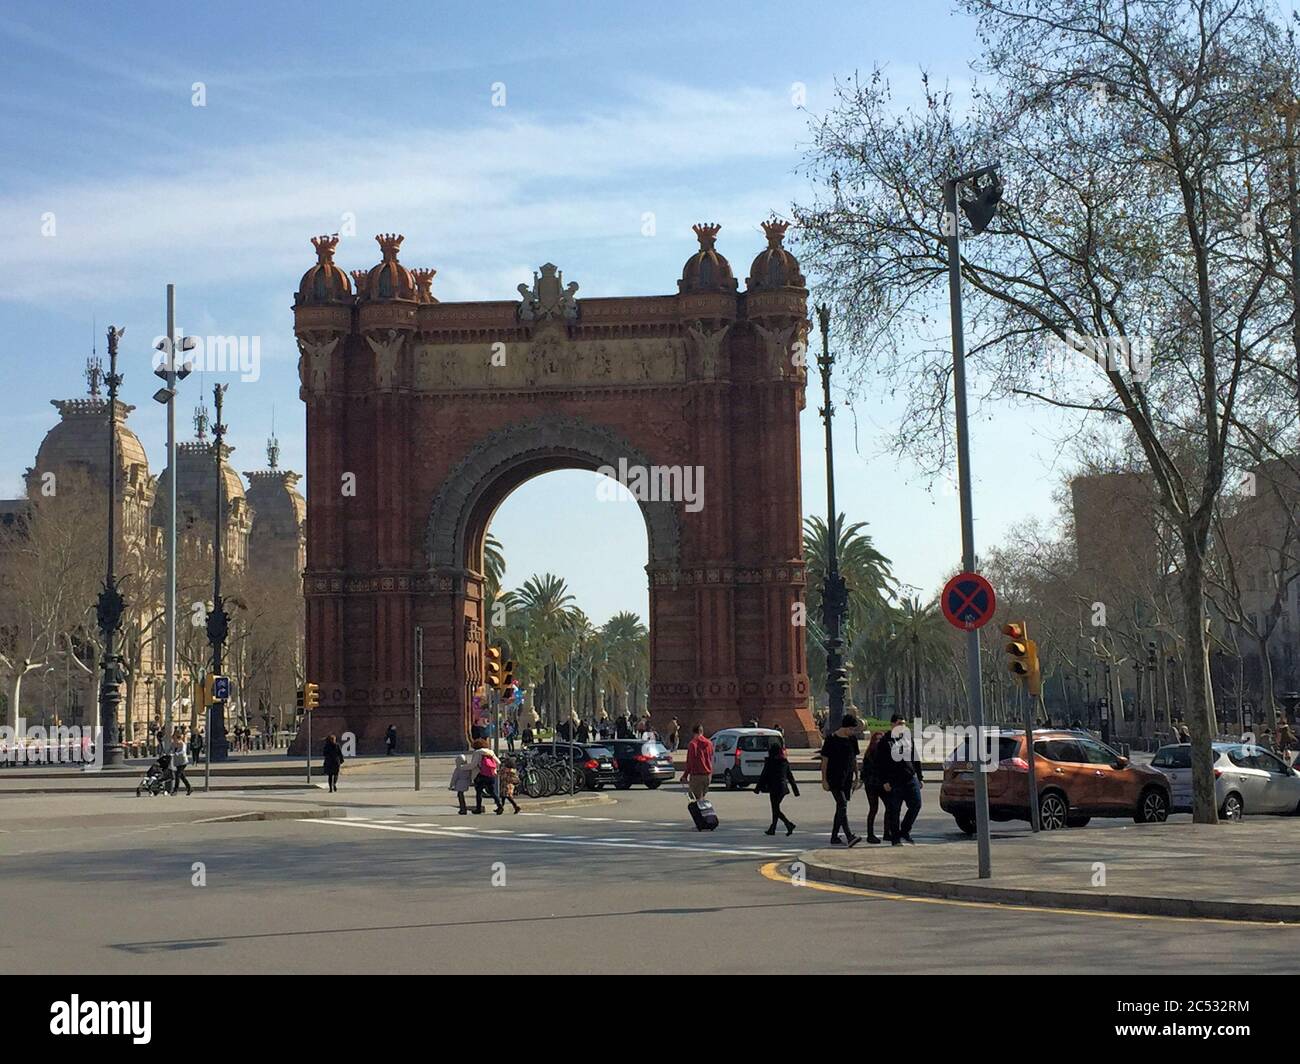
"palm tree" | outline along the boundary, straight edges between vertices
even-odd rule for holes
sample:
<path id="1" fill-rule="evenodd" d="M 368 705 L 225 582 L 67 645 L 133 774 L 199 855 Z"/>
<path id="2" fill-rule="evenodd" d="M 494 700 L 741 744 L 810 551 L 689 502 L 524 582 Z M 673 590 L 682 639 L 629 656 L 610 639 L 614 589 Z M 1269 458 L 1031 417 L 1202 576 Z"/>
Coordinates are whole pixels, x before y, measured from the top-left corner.
<path id="1" fill-rule="evenodd" d="M 860 666 L 861 653 L 855 645 L 864 638 L 879 639 L 879 621 L 889 613 L 897 585 L 890 568 L 890 561 L 874 547 L 870 536 L 864 533 L 866 522 L 859 522 L 847 527 L 845 515 L 841 512 L 835 519 L 835 538 L 839 571 L 845 581 L 849 597 L 841 633 L 846 645 L 845 659 L 852 666 Z M 805 518 L 803 547 L 806 565 L 807 658 L 811 682 L 815 690 L 826 690 L 826 635 L 821 618 L 824 582 L 829 563 L 831 532 L 826 522 L 817 515 Z"/>
<path id="2" fill-rule="evenodd" d="M 527 683 L 541 690 L 542 702 L 552 720 L 556 721 L 559 664 L 567 661 L 575 601 L 563 579 L 549 573 L 529 578 L 519 590 L 504 593 L 500 598 L 506 607 L 508 644 L 518 670 Z"/>

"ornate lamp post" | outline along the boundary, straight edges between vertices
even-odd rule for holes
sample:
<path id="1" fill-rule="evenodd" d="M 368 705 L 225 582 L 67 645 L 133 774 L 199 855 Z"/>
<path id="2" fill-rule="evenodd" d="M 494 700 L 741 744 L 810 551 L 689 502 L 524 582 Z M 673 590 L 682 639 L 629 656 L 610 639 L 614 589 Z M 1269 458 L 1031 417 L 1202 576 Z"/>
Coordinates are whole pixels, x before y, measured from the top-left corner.
<path id="1" fill-rule="evenodd" d="M 817 360 L 823 389 L 823 404 L 819 412 L 824 422 L 827 476 L 828 548 L 827 566 L 823 589 L 823 623 L 827 632 L 827 682 L 829 709 L 829 731 L 839 728 L 844 712 L 846 677 L 842 655 L 841 625 L 847 602 L 846 584 L 838 569 L 838 517 L 835 501 L 832 426 L 833 409 L 830 393 L 830 374 L 834 361 L 829 352 L 829 307 L 823 304 L 816 308 L 822 339 L 822 353 Z"/>
<path id="2" fill-rule="evenodd" d="M 97 622 L 103 638 L 104 652 L 102 662 L 103 675 L 100 690 L 100 734 L 97 744 L 101 751 L 101 762 L 104 767 L 124 764 L 125 754 L 118 731 L 117 720 L 121 699 L 120 685 L 125 681 L 122 658 L 117 652 L 116 640 L 125 604 L 119 589 L 115 569 L 117 458 L 116 419 L 118 389 L 123 378 L 117 371 L 118 343 L 125 329 L 110 327 L 108 331 L 109 371 L 105 379 L 108 387 L 108 541 L 106 579 L 97 601 Z"/>
<path id="3" fill-rule="evenodd" d="M 214 561 L 213 607 L 207 618 L 206 627 L 208 639 L 212 646 L 212 676 L 220 676 L 222 672 L 223 647 L 228 634 L 229 616 L 225 610 L 221 594 L 222 550 L 225 522 L 222 496 L 223 488 L 223 440 L 226 429 L 222 419 L 223 397 L 228 385 L 216 384 L 213 389 L 216 415 L 213 428 L 214 482 L 215 486 L 213 551 Z M 207 741 L 210 761 L 223 761 L 228 757 L 229 746 L 226 738 L 225 703 L 214 701 L 208 709 Z"/>

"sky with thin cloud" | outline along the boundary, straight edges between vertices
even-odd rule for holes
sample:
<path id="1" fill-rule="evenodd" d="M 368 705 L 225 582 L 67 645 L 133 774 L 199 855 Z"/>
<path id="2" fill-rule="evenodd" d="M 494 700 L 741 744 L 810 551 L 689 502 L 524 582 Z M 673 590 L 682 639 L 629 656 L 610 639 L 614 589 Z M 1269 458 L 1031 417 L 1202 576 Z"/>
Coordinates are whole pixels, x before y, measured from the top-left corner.
<path id="1" fill-rule="evenodd" d="M 809 142 L 809 117 L 830 105 L 834 80 L 882 63 L 901 84 L 914 84 L 921 69 L 958 88 L 969 83 L 970 27 L 944 3 L 695 4 L 515 3 L 388 5 L 305 3 L 146 3 L 41 3 L 1 13 L 0 242 L 0 378 L 7 430 L 0 437 L 0 497 L 16 497 L 44 433 L 58 417 L 48 402 L 84 393 L 84 363 L 110 323 L 127 327 L 122 349 L 125 397 L 156 474 L 164 461 L 165 423 L 150 365 L 152 342 L 165 331 L 165 284 L 177 285 L 178 324 L 187 334 L 259 337 L 262 362 L 256 382 L 230 373 L 195 375 L 181 385 L 181 439 L 189 438 L 191 412 L 217 381 L 232 383 L 225 402 L 236 469 L 262 469 L 273 419 L 286 468 L 305 468 L 305 438 L 290 307 L 300 275 L 315 261 L 309 238 L 355 221 L 357 235 L 341 240 L 336 259 L 348 271 L 377 263 L 376 232 L 403 232 L 402 263 L 437 268 L 432 291 L 442 301 L 512 298 L 542 262 L 555 262 L 586 296 L 671 293 L 695 245 L 693 222 L 721 222 L 718 246 L 741 279 L 764 242 L 759 222 L 812 192 L 799 169 Z M 646 531 L 633 503 L 599 502 L 592 473 L 551 473 L 522 486 L 498 511 L 492 528 L 505 545 L 511 587 L 536 572 L 560 573 L 597 623 L 623 608 L 646 614 Z M 851 520 L 863 520 L 905 583 L 928 598 L 960 559 L 957 502 L 951 488 L 883 452 L 884 431 L 899 413 L 891 399 L 872 397 L 839 407 L 836 429 L 838 502 Z M 1027 516 L 1051 517 L 1053 487 L 1066 470 L 1048 420 L 1023 410 L 977 407 L 975 445 L 977 536 L 982 547 L 1001 541 Z M 824 451 L 813 387 L 801 426 L 805 513 L 825 514 Z M 791 102 L 796 84 L 806 86 L 806 112 Z M 195 82 L 202 82 L 205 106 L 192 106 Z M 504 86 L 505 106 L 493 106 L 493 86 Z"/>

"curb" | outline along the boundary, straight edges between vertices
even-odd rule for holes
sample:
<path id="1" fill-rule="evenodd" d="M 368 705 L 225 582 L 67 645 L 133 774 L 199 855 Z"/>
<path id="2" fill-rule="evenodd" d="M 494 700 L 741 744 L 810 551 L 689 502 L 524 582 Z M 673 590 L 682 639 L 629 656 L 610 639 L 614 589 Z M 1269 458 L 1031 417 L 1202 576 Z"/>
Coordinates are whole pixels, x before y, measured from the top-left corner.
<path id="1" fill-rule="evenodd" d="M 313 809 L 299 810 L 275 809 L 240 813 L 197 820 L 189 823 L 205 824 L 256 821 L 347 818 L 347 810 L 341 807 L 326 807 Z"/>
<path id="2" fill-rule="evenodd" d="M 810 880 L 894 894 L 1041 908 L 1057 908 L 1141 915 L 1277 923 L 1300 923 L 1300 904 L 1223 901 L 1190 898 L 1111 894 L 1027 888 L 988 886 L 972 883 L 958 883 L 852 870 L 816 862 L 801 854 L 795 860 L 802 863 Z"/>

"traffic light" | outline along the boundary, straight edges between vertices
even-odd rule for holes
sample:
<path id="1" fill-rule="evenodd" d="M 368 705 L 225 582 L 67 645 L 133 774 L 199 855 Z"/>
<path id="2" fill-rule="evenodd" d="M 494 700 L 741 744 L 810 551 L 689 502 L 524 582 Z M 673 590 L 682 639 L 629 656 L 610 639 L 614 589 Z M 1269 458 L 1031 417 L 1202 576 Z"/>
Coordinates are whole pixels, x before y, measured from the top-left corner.
<path id="1" fill-rule="evenodd" d="M 485 683 L 488 690 L 500 690 L 502 686 L 502 655 L 499 647 L 488 647 L 486 651 L 485 672 Z"/>
<path id="2" fill-rule="evenodd" d="M 228 700 L 230 696 L 230 681 L 228 677 L 219 675 L 212 677 L 211 683 L 211 690 L 212 700 L 216 702 L 224 702 Z"/>
<path id="3" fill-rule="evenodd" d="M 502 681 L 502 690 L 509 689 L 513 690 L 516 686 L 514 678 L 515 662 L 512 660 L 506 660 L 504 668 L 504 673 Z M 513 692 L 510 696 L 511 701 L 513 698 Z"/>
<path id="4" fill-rule="evenodd" d="M 315 683 L 305 682 L 300 693 L 300 707 L 306 711 L 311 711 L 319 707 L 319 688 Z"/>
<path id="5" fill-rule="evenodd" d="M 300 687 L 296 693 L 296 707 L 297 715 L 300 716 L 305 712 L 305 701 L 304 688 Z"/>
<path id="6" fill-rule="evenodd" d="M 1041 676 L 1036 643 L 1027 637 L 1027 625 L 1023 622 L 1012 622 L 1003 626 L 1001 631 L 1009 640 L 1005 647 L 1009 671 L 1027 684 L 1027 689 L 1032 696 L 1037 697 L 1041 694 Z"/>
<path id="7" fill-rule="evenodd" d="M 208 691 L 208 685 L 205 677 L 192 683 L 192 697 L 193 705 L 197 708 L 206 709 L 209 704 Z"/>

